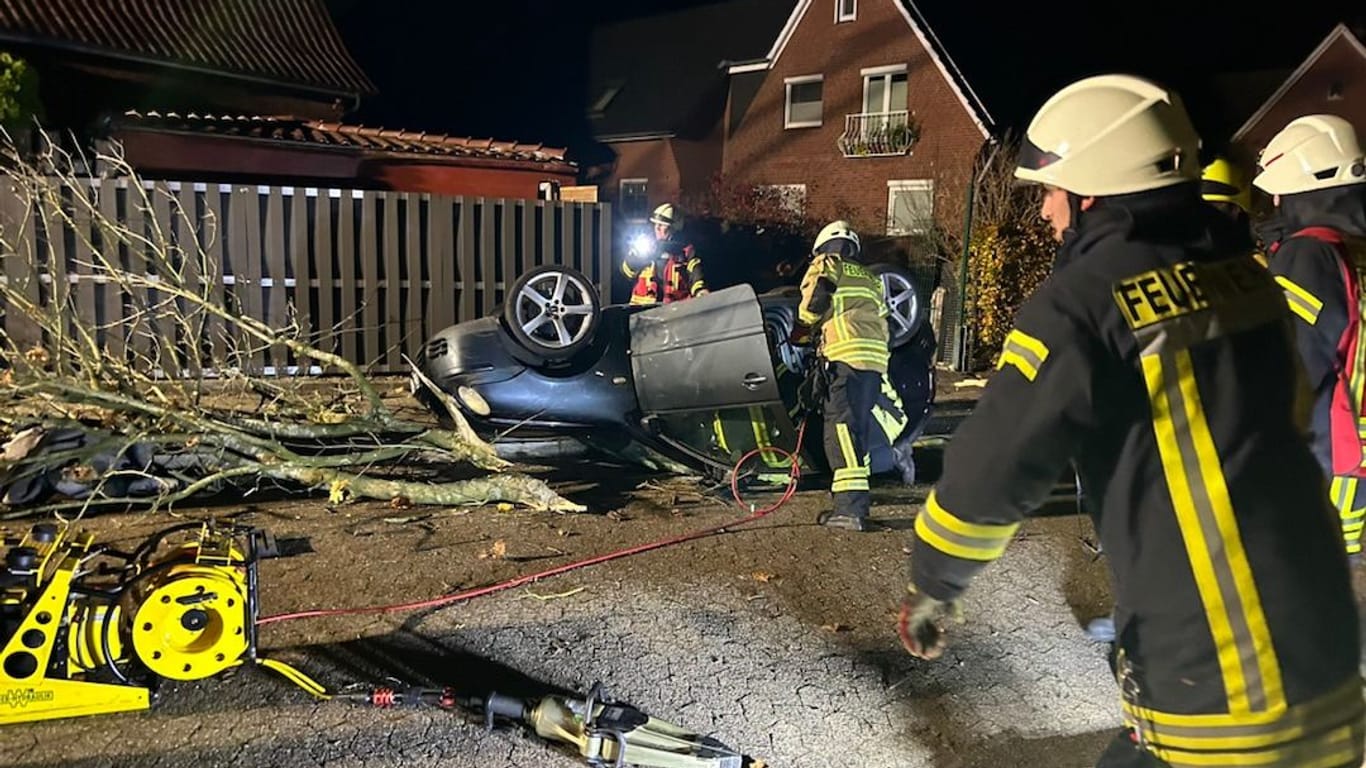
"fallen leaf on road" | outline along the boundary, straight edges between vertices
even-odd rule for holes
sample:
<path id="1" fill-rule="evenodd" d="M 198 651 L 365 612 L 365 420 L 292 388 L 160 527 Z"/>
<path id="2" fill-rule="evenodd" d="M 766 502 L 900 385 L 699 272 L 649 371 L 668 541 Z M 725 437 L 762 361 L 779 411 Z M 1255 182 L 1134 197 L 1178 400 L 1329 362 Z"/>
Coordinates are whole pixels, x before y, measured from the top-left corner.
<path id="1" fill-rule="evenodd" d="M 505 502 L 496 504 L 496 510 L 499 512 L 508 512 L 513 511 L 515 505 Z"/>
<path id="2" fill-rule="evenodd" d="M 478 555 L 479 559 L 505 559 L 507 552 L 507 544 L 502 540 L 496 540 L 488 549 Z"/>
<path id="3" fill-rule="evenodd" d="M 0 453 L 0 459 L 9 462 L 16 462 L 26 457 L 41 440 L 45 433 L 41 427 L 31 427 L 15 434 L 3 447 L 3 453 Z"/>
<path id="4" fill-rule="evenodd" d="M 837 633 L 850 631 L 852 629 L 847 625 L 836 622 L 837 623 L 821 625 L 821 629 L 823 630 Z"/>
<path id="5" fill-rule="evenodd" d="M 762 583 L 768 583 L 778 577 L 773 574 L 760 571 L 757 571 L 751 574 L 751 577 L 754 581 Z"/>
<path id="6" fill-rule="evenodd" d="M 346 500 L 348 495 L 346 490 L 349 485 L 349 481 L 338 479 L 332 482 L 329 487 L 329 495 L 328 497 L 329 503 L 336 504 L 342 503 Z"/>
<path id="7" fill-rule="evenodd" d="M 397 510 L 408 509 L 413 506 L 411 500 L 403 496 L 395 496 L 390 501 L 389 506 L 393 509 Z"/>

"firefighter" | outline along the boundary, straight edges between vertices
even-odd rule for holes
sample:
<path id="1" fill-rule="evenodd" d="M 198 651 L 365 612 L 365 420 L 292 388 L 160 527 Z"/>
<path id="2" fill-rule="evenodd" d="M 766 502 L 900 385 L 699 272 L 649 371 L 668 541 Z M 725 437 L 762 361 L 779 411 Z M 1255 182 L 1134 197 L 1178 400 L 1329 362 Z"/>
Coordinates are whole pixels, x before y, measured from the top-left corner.
<path id="1" fill-rule="evenodd" d="M 1273 196 L 1278 213 L 1264 230 L 1269 233 L 1270 266 L 1296 318 L 1297 342 L 1314 397 L 1310 444 L 1330 480 L 1330 497 L 1338 511 L 1346 550 L 1354 561 L 1361 559 L 1363 519 L 1366 515 L 1366 489 L 1359 487 L 1365 474 L 1362 434 L 1366 432 L 1366 356 L 1361 349 L 1362 271 L 1366 266 L 1366 169 L 1356 133 L 1348 121 L 1331 115 L 1311 115 L 1294 120 L 1272 139 L 1261 155 L 1262 169 L 1253 184 Z"/>
<path id="2" fill-rule="evenodd" d="M 655 208 L 650 220 L 653 226 L 653 238 L 646 236 L 633 243 L 626 259 L 622 264 L 622 272 L 627 278 L 635 281 L 629 303 L 633 305 L 647 305 L 670 302 L 705 295 L 708 291 L 703 275 L 701 261 L 694 246 L 681 237 L 684 221 L 684 213 L 672 204 L 666 203 Z"/>
<path id="3" fill-rule="evenodd" d="M 1235 220 L 1246 225 L 1250 223 L 1251 205 L 1251 191 L 1245 173 L 1239 166 L 1226 156 L 1218 156 L 1201 170 L 1201 197 Z"/>
<path id="4" fill-rule="evenodd" d="M 908 423 L 899 396 L 887 377 L 889 355 L 887 318 L 889 311 L 884 298 L 881 281 L 859 262 L 861 247 L 859 237 L 847 221 L 839 220 L 824 226 L 814 242 L 812 261 L 802 279 L 798 317 L 791 341 L 795 344 L 809 344 L 817 332 L 820 340 L 811 380 L 822 382 L 814 396 L 823 412 L 825 453 L 833 472 L 832 491 L 833 509 L 819 515 L 818 522 L 826 526 L 858 531 L 870 531 L 870 451 L 878 438 L 893 442 Z M 909 446 L 903 442 L 893 444 L 893 459 L 904 476 L 914 476 Z"/>
<path id="5" fill-rule="evenodd" d="M 1254 237 L 1251 222 L 1251 186 L 1242 167 L 1229 157 L 1220 155 L 1204 167 L 1201 176 L 1201 190 L 1202 198 L 1236 222 L 1240 232 L 1246 232 L 1249 238 Z M 1258 251 L 1253 257 L 1265 266 L 1268 259 Z"/>
<path id="6" fill-rule="evenodd" d="M 1045 102 L 1028 127 L 1015 177 L 1044 188 L 1040 214 L 1065 232 L 1066 260 L 1019 310 L 993 376 L 971 416 L 956 431 L 946 452 L 944 472 L 915 523 L 912 576 L 895 628 L 907 651 L 924 659 L 942 654 L 947 626 L 973 576 L 1004 552 L 1026 513 L 1043 503 L 1068 461 L 1074 460 L 1092 503 L 1087 505 L 1110 567 L 1116 606 L 1115 668 L 1126 726 L 1099 759 L 1098 766 L 1361 766 L 1365 733 L 1356 606 L 1321 471 L 1302 435 L 1306 418 L 1288 308 L 1270 273 L 1258 265 L 1230 221 L 1200 200 L 1196 133 L 1177 95 L 1139 77 L 1105 75 L 1076 81 Z"/>

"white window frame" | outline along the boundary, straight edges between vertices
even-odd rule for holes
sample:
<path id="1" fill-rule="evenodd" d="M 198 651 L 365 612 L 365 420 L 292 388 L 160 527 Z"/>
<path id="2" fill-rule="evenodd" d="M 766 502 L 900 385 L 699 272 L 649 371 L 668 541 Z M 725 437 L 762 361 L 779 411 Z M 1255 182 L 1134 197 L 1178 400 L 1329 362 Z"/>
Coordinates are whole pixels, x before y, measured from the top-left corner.
<path id="1" fill-rule="evenodd" d="M 930 179 L 902 179 L 887 181 L 887 203 L 886 234 L 892 236 L 921 235 L 928 233 L 933 221 L 934 199 L 934 181 Z M 896 226 L 895 215 L 897 192 L 928 191 L 931 196 L 930 216 L 924 227 L 908 227 L 904 229 Z"/>
<path id="2" fill-rule="evenodd" d="M 863 93 L 860 107 L 868 114 L 884 114 L 894 111 L 902 111 L 890 109 L 889 101 L 891 97 L 891 76 L 898 74 L 906 74 L 907 66 L 903 63 L 862 69 L 860 73 L 863 79 Z M 885 79 L 883 98 L 883 109 L 867 113 L 868 101 L 868 93 L 873 78 L 881 78 Z M 909 82 L 908 85 L 908 104 L 901 109 L 909 109 Z"/>
<path id="3" fill-rule="evenodd" d="M 766 192 L 775 193 L 783 199 L 783 207 L 790 212 L 799 216 L 805 215 L 807 196 L 807 184 L 761 184 L 756 186 L 757 189 Z"/>
<path id="4" fill-rule="evenodd" d="M 856 20 L 857 12 L 857 0 L 847 0 L 851 9 L 846 14 L 843 9 L 846 0 L 835 0 L 835 23 L 847 22 Z"/>
<path id="5" fill-rule="evenodd" d="M 648 218 L 649 200 L 649 177 L 630 177 L 620 179 L 618 185 L 618 190 L 617 203 L 619 214 L 625 217 L 625 212 L 622 208 L 626 197 L 625 192 L 625 186 L 628 184 L 643 184 L 645 187 L 645 206 L 646 211 L 645 218 Z M 643 219 L 625 219 L 629 221 L 638 221 Z"/>
<path id="6" fill-rule="evenodd" d="M 819 127 L 823 124 L 824 97 L 823 84 L 823 74 L 817 74 L 785 78 L 784 129 Z M 821 119 L 813 121 L 805 121 L 795 122 L 791 119 L 792 101 L 792 90 L 794 85 L 800 85 L 810 83 L 822 83 L 821 112 Z"/>

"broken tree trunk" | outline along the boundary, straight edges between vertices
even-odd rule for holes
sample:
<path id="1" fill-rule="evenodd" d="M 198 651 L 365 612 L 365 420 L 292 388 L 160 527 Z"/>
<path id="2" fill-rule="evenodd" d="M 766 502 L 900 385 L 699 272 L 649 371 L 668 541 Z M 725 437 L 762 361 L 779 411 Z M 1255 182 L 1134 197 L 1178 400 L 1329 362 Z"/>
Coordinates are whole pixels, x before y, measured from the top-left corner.
<path id="1" fill-rule="evenodd" d="M 465 505 L 510 502 L 541 510 L 582 511 L 537 479 L 504 472 L 510 465 L 474 432 L 452 400 L 416 370 L 415 375 L 448 410 L 450 428 L 401 417 L 358 364 L 320 346 L 290 307 L 290 322 L 276 327 L 244 311 L 241 282 L 227 283 L 212 246 L 223 223 L 163 185 L 144 185 L 116 151 L 94 158 L 108 172 L 96 185 L 76 175 L 71 158 L 46 141 L 46 153 L 33 160 L 3 146 L 5 186 L 0 202 L 0 440 L 10 439 L 0 460 L 0 502 L 14 507 L 8 514 L 136 504 L 152 508 L 179 503 L 214 488 L 278 486 L 374 499 L 405 499 L 414 504 Z M 249 373 L 263 356 L 341 373 L 326 386 L 306 375 L 253 378 Z M 412 466 L 471 465 L 494 474 L 467 480 L 414 480 L 403 473 Z M 93 303 L 96 288 L 115 319 L 96 320 Z M 169 209 L 174 233 L 162 226 Z"/>

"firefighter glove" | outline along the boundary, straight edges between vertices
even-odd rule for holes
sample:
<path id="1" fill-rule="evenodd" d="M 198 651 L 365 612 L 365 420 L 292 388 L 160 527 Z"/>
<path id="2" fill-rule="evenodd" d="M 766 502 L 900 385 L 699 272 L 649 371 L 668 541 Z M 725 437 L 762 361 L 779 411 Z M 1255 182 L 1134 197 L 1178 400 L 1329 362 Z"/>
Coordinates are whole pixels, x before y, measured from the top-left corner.
<path id="1" fill-rule="evenodd" d="M 956 601 L 940 601 L 918 590 L 911 584 L 902 600 L 896 626 L 901 643 L 911 655 L 924 659 L 935 659 L 941 655 L 946 645 L 946 624 L 951 620 L 958 624 L 962 622 L 961 611 Z"/>
<path id="2" fill-rule="evenodd" d="M 803 380 L 798 386 L 797 397 L 799 406 L 807 413 L 813 413 L 821 411 L 828 395 L 829 387 L 828 374 L 824 360 L 818 359 L 808 365 Z"/>

